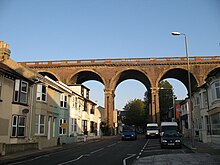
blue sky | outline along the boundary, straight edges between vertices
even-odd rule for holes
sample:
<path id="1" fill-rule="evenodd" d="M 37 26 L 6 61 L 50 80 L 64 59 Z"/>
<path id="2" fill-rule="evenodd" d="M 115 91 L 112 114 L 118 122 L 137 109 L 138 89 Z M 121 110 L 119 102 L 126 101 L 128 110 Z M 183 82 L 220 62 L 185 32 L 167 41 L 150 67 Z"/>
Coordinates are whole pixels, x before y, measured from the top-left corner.
<path id="1" fill-rule="evenodd" d="M 185 56 L 184 38 L 180 36 L 176 37 L 171 35 L 171 31 L 181 31 L 187 35 L 189 44 L 189 56 L 208 56 L 219 55 L 220 49 L 220 1 L 218 0 L 91 0 L 0 0 L 0 39 L 10 44 L 11 54 L 11 58 L 16 61 L 55 60 L 65 60 L 103 58 L 121 58 L 138 57 L 142 58 L 155 57 L 180 56 Z M 133 80 L 128 80 L 120 83 L 116 90 L 116 108 L 122 109 L 127 102 L 135 98 L 142 98 L 146 89 L 140 82 Z M 104 86 L 97 82 L 90 81 L 85 83 L 91 90 L 91 98 L 98 101 L 98 104 L 103 105 L 104 96 L 103 94 Z M 174 80 L 169 80 L 174 87 L 177 97 L 181 99 L 185 97 L 186 93 L 186 89 L 181 83 Z"/>

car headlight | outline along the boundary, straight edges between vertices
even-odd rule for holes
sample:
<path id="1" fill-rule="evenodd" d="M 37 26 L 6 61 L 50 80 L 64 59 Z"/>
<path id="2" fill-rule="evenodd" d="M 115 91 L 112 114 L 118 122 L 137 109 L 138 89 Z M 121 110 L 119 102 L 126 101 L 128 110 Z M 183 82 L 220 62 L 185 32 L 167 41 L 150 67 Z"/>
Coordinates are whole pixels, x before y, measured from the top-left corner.
<path id="1" fill-rule="evenodd" d="M 158 134 L 160 133 L 155 133 Z"/>
<path id="2" fill-rule="evenodd" d="M 150 135 L 150 133 L 147 133 L 147 135 Z"/>
<path id="3" fill-rule="evenodd" d="M 135 136 L 133 134 L 130 136 Z"/>
<path id="4" fill-rule="evenodd" d="M 123 138 L 125 135 L 122 134 Z"/>
<path id="5" fill-rule="evenodd" d="M 163 143 L 168 141 L 166 140 L 162 140 Z"/>
<path id="6" fill-rule="evenodd" d="M 182 141 L 178 140 L 176 140 L 174 141 L 180 143 Z"/>

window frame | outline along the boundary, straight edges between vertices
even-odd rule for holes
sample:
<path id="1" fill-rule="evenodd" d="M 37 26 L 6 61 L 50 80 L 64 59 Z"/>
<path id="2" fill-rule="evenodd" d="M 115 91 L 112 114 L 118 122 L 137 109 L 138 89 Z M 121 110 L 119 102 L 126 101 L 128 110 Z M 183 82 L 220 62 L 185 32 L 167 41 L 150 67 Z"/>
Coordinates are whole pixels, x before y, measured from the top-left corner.
<path id="1" fill-rule="evenodd" d="M 38 101 L 47 102 L 47 89 L 46 85 L 42 84 L 37 84 L 37 91 L 36 100 Z"/>
<path id="2" fill-rule="evenodd" d="M 14 138 L 23 138 L 25 137 L 26 121 L 26 116 L 22 115 L 12 115 L 11 128 L 12 128 L 11 131 L 11 137 Z M 19 122 L 23 120 L 21 119 L 25 120 L 21 123 L 24 123 L 22 124 Z M 22 128 L 22 133 L 23 131 L 22 135 L 20 135 L 21 131 Z M 14 119 L 16 119 L 15 123 L 14 124 Z M 15 133 L 14 131 L 15 128 Z"/>
<path id="3" fill-rule="evenodd" d="M 14 90 L 14 94 L 13 101 L 17 103 L 28 104 L 28 100 L 29 86 L 28 82 L 18 79 L 15 79 Z M 25 86 L 25 90 L 23 90 L 23 84 L 27 85 Z M 23 102 L 22 98 L 26 98 L 25 99 Z M 25 95 L 24 96 L 24 97 L 21 96 Z"/>
<path id="4" fill-rule="evenodd" d="M 46 124 L 46 116 L 41 114 L 36 114 L 35 117 L 35 135 L 45 135 L 46 131 L 45 132 Z M 43 122 L 43 123 L 40 122 L 44 121 Z M 40 131 L 43 130 L 43 132 Z"/>
<path id="5" fill-rule="evenodd" d="M 59 135 L 67 135 L 67 128 L 62 128 L 62 124 L 66 123 L 67 125 L 67 119 L 60 119 L 59 123 L 60 121 L 59 125 L 60 123 L 59 128 Z"/>
<path id="6" fill-rule="evenodd" d="M 212 101 L 219 100 L 220 100 L 220 82 L 218 80 L 214 81 L 211 85 L 211 95 L 212 93 L 211 97 L 212 95 Z"/>
<path id="7" fill-rule="evenodd" d="M 67 108 L 68 102 L 68 96 L 62 93 L 60 96 L 60 107 L 63 108 Z"/>

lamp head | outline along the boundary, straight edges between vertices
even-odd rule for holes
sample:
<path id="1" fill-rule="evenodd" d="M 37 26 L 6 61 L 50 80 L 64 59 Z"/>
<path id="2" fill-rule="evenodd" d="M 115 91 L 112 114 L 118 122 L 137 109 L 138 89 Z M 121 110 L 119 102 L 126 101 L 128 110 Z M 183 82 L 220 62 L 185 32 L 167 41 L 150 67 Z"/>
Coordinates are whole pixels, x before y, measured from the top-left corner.
<path id="1" fill-rule="evenodd" d="M 179 32 L 171 32 L 172 35 L 181 35 L 181 33 Z"/>

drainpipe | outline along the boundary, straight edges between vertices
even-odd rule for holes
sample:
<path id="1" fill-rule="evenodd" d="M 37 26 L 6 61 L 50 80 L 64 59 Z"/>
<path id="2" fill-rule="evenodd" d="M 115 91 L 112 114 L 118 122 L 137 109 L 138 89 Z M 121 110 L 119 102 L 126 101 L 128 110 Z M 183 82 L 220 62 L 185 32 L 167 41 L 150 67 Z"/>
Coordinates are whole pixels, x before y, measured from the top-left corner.
<path id="1" fill-rule="evenodd" d="M 29 141 L 30 141 L 34 140 L 32 138 L 32 134 L 31 136 L 32 132 L 32 121 L 33 109 L 34 95 L 34 91 L 35 87 L 39 81 L 38 78 L 36 81 L 34 78 L 34 82 L 31 92 L 31 98 L 30 113 L 30 121 L 29 128 L 30 126 L 29 131 Z"/>

